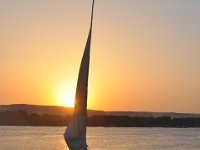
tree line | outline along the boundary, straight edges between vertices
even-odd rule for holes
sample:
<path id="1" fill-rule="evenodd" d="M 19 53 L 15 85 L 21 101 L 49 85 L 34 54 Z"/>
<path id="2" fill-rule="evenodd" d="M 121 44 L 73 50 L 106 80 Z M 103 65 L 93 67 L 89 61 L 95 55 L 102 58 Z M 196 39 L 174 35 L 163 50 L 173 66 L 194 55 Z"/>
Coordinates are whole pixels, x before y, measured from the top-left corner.
<path id="1" fill-rule="evenodd" d="M 87 118 L 87 122 L 88 126 L 92 126 L 115 127 L 200 127 L 200 118 L 173 118 L 169 116 L 157 117 L 135 117 L 125 116 L 103 115 L 96 115 L 94 116 L 90 116 Z M 0 125 L 14 125 L 35 126 L 67 126 L 72 116 L 68 115 L 64 116 L 60 115 L 53 115 L 45 114 L 41 115 L 34 113 L 28 113 L 25 111 L 3 111 L 5 112 L 0 112 Z"/>

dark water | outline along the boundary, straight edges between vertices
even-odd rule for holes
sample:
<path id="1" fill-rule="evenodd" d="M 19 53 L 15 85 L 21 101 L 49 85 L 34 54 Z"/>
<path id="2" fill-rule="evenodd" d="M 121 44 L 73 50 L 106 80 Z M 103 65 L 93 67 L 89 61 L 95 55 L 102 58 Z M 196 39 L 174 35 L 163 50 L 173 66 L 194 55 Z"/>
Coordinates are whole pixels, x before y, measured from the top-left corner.
<path id="1" fill-rule="evenodd" d="M 89 150 L 200 150 L 200 128 L 145 128 L 106 128 L 98 127 L 94 128 L 90 127 L 88 129 L 87 139 L 89 147 Z M 0 150 L 68 150 L 65 143 L 63 138 L 63 134 L 65 130 L 65 127 L 20 127 L 0 126 Z"/>

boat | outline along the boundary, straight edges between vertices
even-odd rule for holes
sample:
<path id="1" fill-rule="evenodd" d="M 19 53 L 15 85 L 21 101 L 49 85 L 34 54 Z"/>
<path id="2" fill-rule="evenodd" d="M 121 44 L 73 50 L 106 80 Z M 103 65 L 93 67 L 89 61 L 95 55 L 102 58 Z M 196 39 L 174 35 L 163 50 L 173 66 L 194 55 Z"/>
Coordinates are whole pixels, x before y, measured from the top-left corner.
<path id="1" fill-rule="evenodd" d="M 89 66 L 90 58 L 90 54 L 91 40 L 92 32 L 93 16 L 94 4 L 94 0 L 93 0 L 92 5 L 91 19 L 89 32 L 86 44 L 81 62 L 79 72 L 76 90 L 74 111 L 71 119 L 68 125 L 64 134 L 64 138 L 66 142 L 66 143 L 70 150 L 87 150 L 88 148 L 87 142 L 86 139 L 87 117 L 87 104 L 88 86 Z"/>

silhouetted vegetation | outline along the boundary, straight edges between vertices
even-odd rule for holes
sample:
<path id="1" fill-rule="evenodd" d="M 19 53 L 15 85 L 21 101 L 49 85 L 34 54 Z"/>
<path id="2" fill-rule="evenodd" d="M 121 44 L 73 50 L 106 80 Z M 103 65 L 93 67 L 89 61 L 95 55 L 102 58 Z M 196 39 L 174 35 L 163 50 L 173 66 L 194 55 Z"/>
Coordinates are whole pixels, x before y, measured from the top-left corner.
<path id="1" fill-rule="evenodd" d="M 108 126 L 125 127 L 200 127 L 200 118 L 172 118 L 168 116 L 160 117 L 138 117 L 120 116 L 91 116 L 88 120 L 88 125 L 91 126 L 103 126 L 110 127 Z"/>
<path id="2" fill-rule="evenodd" d="M 173 118 L 169 116 L 159 117 L 131 117 L 127 116 L 99 115 L 95 115 L 97 116 L 92 116 L 88 117 L 88 126 L 94 126 L 115 127 L 200 127 L 200 118 Z M 25 111 L 6 111 L 4 112 L 0 112 L 0 125 L 14 125 L 45 126 L 66 126 L 69 122 L 71 116 L 47 115 L 49 114 L 39 115 L 35 113 L 29 114 Z"/>

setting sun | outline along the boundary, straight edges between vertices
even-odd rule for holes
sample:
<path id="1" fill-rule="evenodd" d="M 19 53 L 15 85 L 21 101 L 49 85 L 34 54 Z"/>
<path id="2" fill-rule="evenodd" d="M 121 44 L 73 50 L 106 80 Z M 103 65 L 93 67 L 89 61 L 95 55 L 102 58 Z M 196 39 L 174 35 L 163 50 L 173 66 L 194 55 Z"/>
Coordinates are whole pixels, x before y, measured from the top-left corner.
<path id="1" fill-rule="evenodd" d="M 70 83 L 72 84 L 65 84 L 65 86 L 61 86 L 58 88 L 56 96 L 57 104 L 63 106 L 70 107 L 74 107 L 75 90 L 75 88 L 74 84 Z"/>

